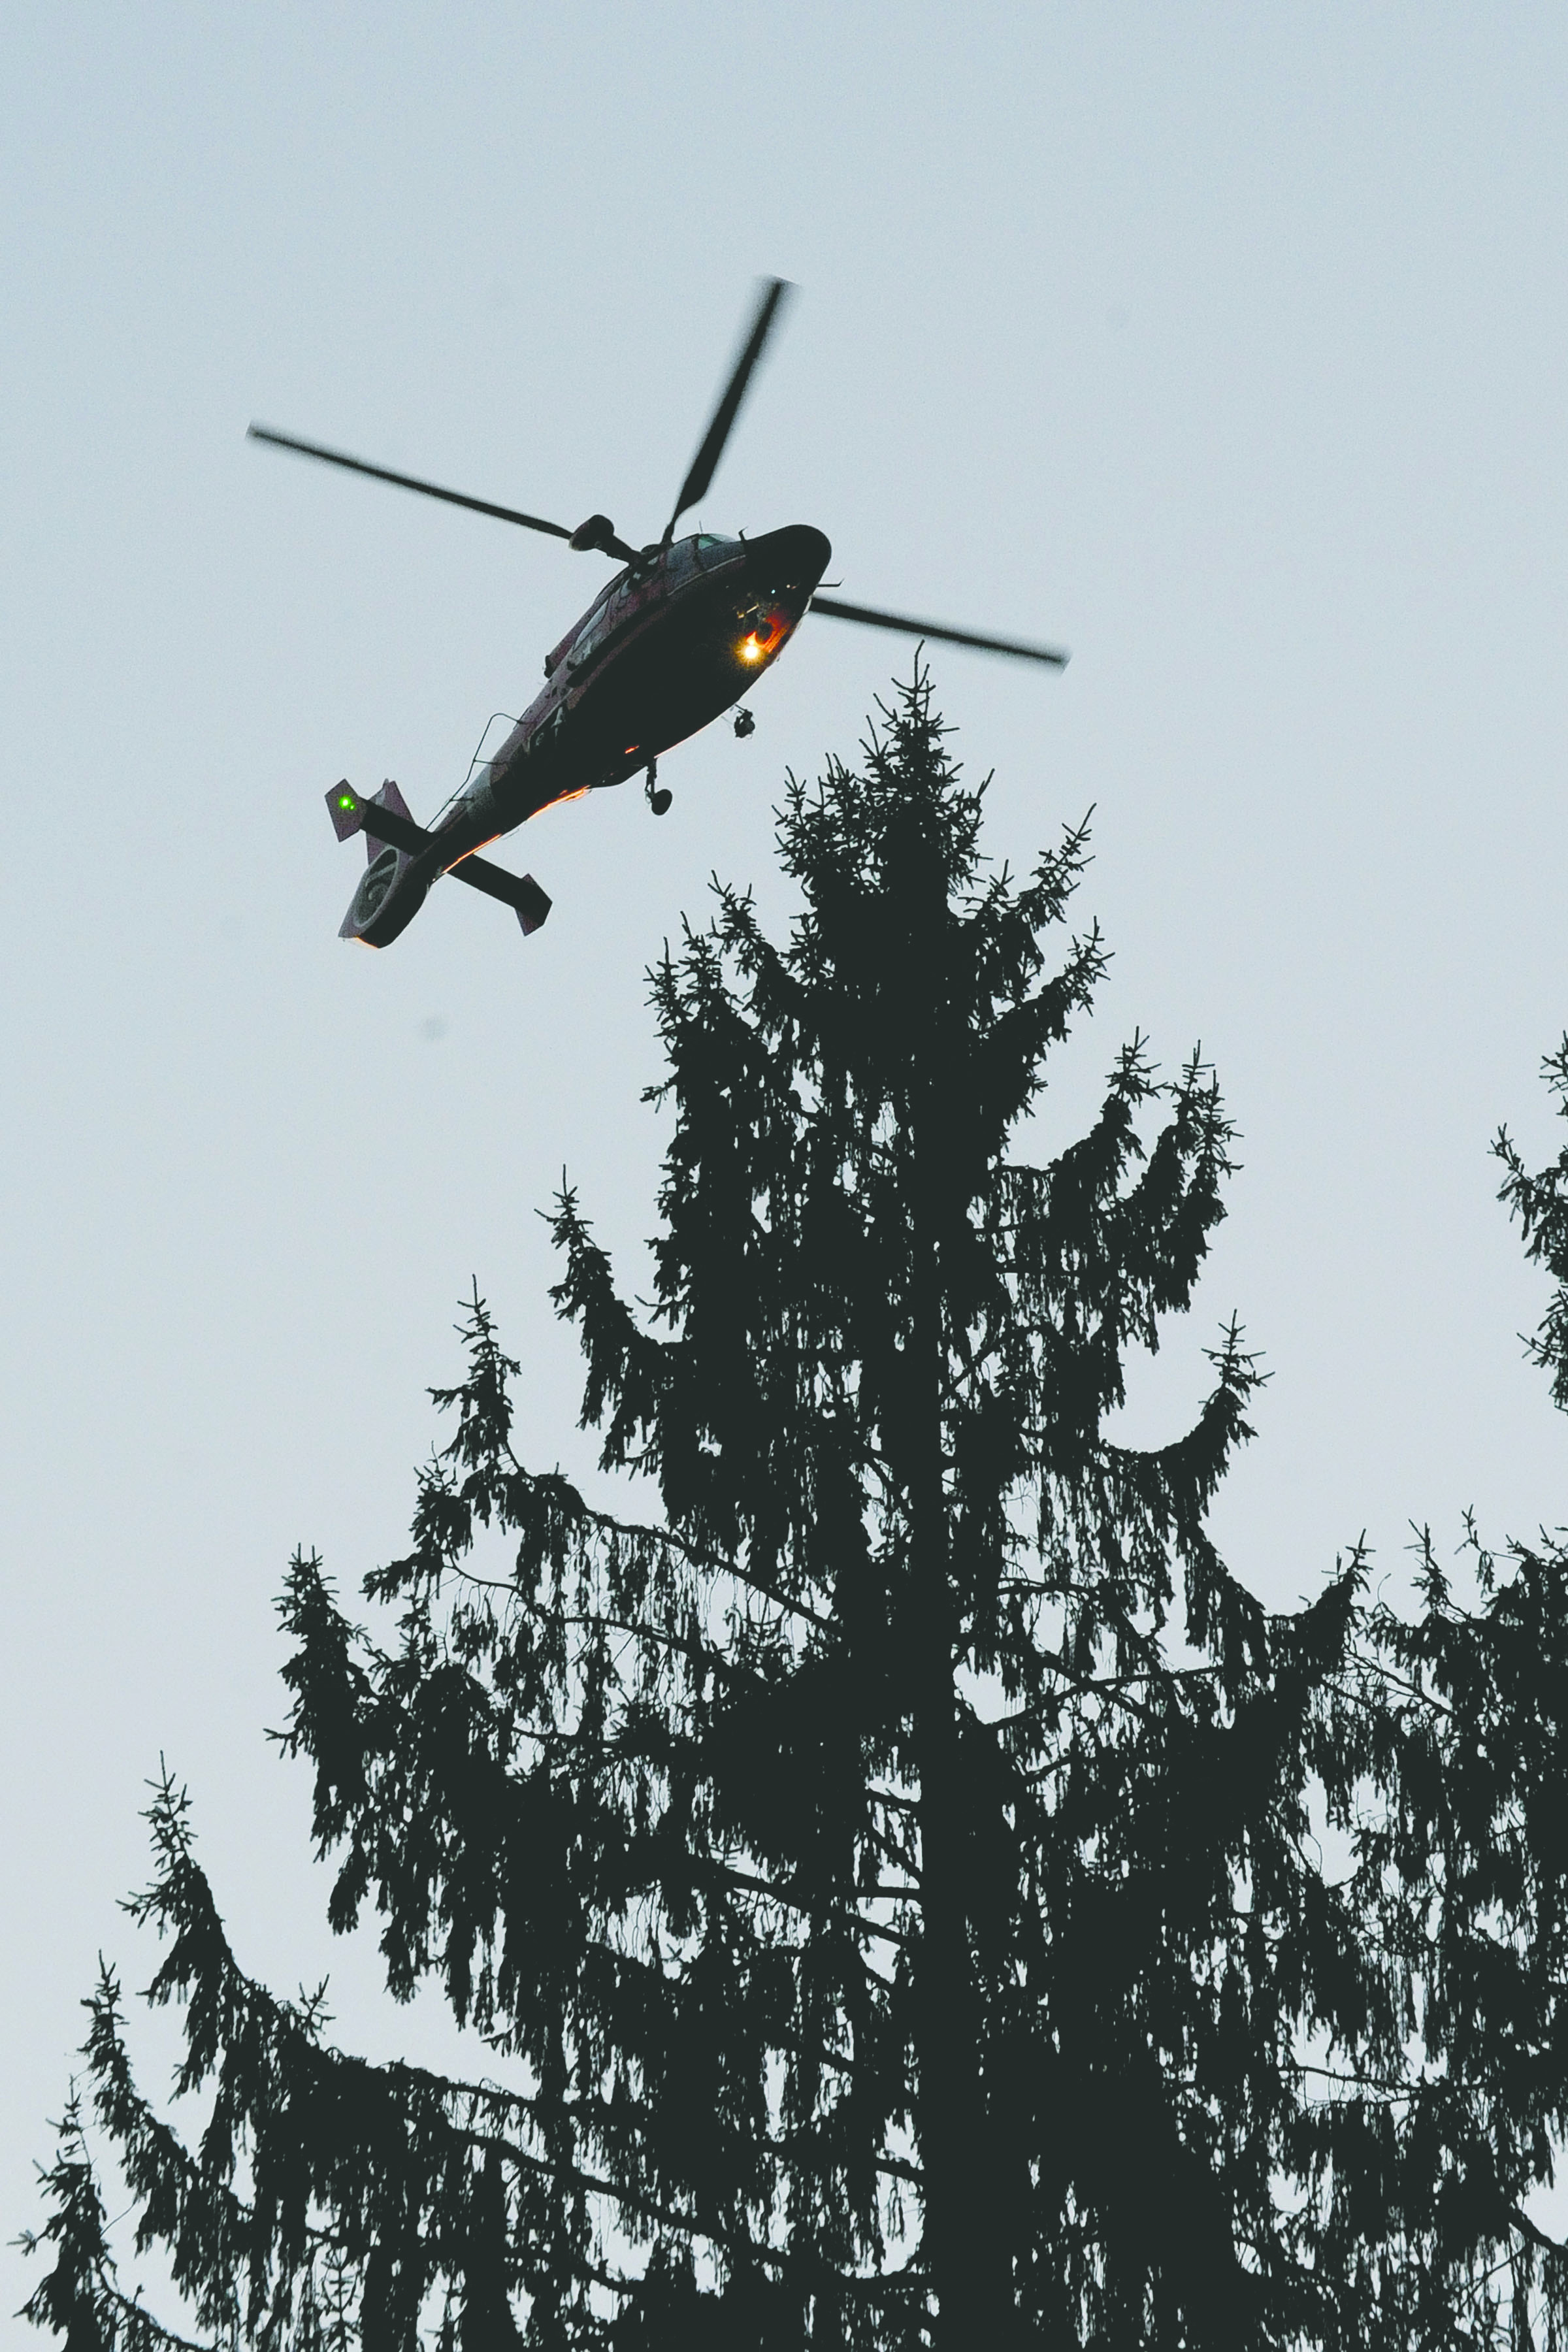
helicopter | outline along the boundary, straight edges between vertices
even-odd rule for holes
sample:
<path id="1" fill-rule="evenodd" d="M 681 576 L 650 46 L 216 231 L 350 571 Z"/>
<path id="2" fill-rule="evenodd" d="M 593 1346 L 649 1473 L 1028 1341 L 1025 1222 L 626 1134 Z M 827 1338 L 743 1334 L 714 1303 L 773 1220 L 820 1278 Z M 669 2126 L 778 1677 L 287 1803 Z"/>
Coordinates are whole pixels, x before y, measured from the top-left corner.
<path id="1" fill-rule="evenodd" d="M 653 814 L 667 813 L 672 794 L 658 783 L 658 757 L 732 709 L 736 736 L 749 736 L 755 725 L 740 697 L 774 663 L 808 612 L 1062 667 L 1068 657 L 1060 648 L 966 631 L 834 599 L 816 593 L 832 555 L 828 538 L 809 524 L 788 525 L 756 538 L 674 534 L 678 521 L 705 497 L 791 283 L 777 277 L 761 281 L 749 326 L 660 540 L 637 548 L 620 539 L 608 517 L 595 512 L 574 530 L 252 423 L 247 437 L 566 541 L 574 551 L 607 554 L 621 567 L 544 660 L 545 686 L 490 760 L 479 766 L 430 826 L 417 824 L 395 782 L 363 796 L 343 780 L 325 798 L 340 842 L 363 833 L 368 860 L 339 935 L 380 949 L 401 935 L 444 873 L 512 908 L 526 936 L 542 926 L 552 903 L 531 875 L 513 876 L 478 853 L 545 808 L 642 775 Z"/>

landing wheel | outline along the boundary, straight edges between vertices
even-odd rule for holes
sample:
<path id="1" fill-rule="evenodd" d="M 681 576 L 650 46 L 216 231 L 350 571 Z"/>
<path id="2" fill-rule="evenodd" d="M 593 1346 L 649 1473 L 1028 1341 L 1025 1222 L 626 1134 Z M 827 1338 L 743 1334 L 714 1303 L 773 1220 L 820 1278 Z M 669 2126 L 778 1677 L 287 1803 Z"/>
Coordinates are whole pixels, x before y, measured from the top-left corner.
<path id="1" fill-rule="evenodd" d="M 650 761 L 647 771 L 645 789 L 650 810 L 656 817 L 664 815 L 672 804 L 672 793 L 668 788 L 657 787 L 657 761 Z"/>

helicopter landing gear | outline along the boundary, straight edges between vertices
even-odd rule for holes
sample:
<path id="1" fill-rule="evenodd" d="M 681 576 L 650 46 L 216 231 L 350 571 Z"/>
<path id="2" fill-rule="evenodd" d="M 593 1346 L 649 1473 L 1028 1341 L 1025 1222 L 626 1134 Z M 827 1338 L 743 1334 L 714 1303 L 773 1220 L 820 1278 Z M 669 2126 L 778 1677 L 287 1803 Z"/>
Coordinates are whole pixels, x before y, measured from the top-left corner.
<path id="1" fill-rule="evenodd" d="M 742 707 L 736 713 L 733 723 L 733 730 L 736 738 L 743 740 L 754 733 L 755 720 L 750 710 Z"/>
<path id="2" fill-rule="evenodd" d="M 664 815 L 672 804 L 672 793 L 668 788 L 657 787 L 657 760 L 651 760 L 646 772 L 645 791 L 651 812 L 656 817 Z"/>

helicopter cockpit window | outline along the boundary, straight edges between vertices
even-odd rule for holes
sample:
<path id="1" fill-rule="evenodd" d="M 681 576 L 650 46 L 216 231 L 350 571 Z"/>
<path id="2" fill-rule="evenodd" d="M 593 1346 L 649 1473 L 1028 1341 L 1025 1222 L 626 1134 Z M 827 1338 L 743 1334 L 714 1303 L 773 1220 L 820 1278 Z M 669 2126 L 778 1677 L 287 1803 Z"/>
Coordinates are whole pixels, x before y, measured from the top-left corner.
<path id="1" fill-rule="evenodd" d="M 606 594 L 588 614 L 566 656 L 569 667 L 576 668 L 591 658 L 605 634 L 610 608 Z"/>
<path id="2" fill-rule="evenodd" d="M 739 542 L 733 539 L 710 534 L 700 534 L 695 541 L 695 552 L 698 562 L 706 567 L 723 562 Z"/>

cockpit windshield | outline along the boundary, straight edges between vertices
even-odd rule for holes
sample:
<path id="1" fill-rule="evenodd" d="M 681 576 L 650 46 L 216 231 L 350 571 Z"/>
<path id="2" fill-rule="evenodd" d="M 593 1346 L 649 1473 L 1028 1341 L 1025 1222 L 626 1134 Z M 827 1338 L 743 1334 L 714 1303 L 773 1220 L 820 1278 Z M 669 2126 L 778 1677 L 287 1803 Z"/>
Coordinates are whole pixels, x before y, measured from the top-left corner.
<path id="1" fill-rule="evenodd" d="M 677 541 L 669 548 L 666 560 L 667 576 L 677 583 L 723 561 L 739 544 L 738 541 L 714 534 L 703 533 Z"/>

